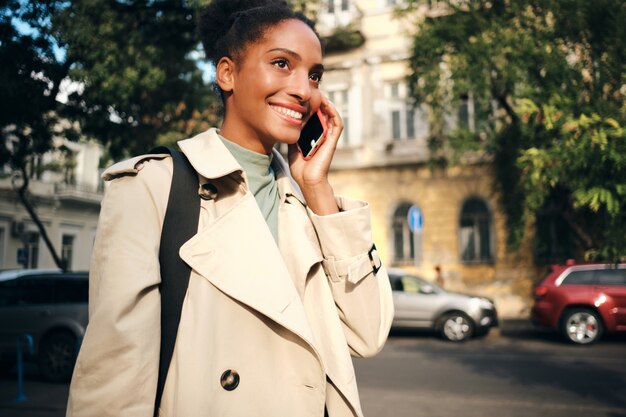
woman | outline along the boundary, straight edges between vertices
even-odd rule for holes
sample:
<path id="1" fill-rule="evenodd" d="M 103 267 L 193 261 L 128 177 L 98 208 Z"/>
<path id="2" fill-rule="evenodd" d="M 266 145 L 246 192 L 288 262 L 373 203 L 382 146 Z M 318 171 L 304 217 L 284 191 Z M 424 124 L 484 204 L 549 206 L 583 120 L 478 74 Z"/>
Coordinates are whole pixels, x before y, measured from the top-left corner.
<path id="1" fill-rule="evenodd" d="M 393 308 L 388 278 L 372 248 L 368 204 L 335 196 L 327 178 L 330 163 L 343 127 L 341 117 L 319 89 L 323 69 L 320 40 L 308 18 L 291 11 L 283 2 L 215 0 L 202 12 L 201 27 L 206 53 L 216 66 L 216 82 L 226 110 L 222 126 L 178 143 L 197 172 L 200 185 L 211 184 L 215 196 L 201 201 L 198 233 L 181 247 L 179 255 L 192 269 L 175 344 L 158 415 L 178 417 L 211 416 L 279 417 L 318 416 L 362 416 L 351 356 L 372 356 L 382 348 L 392 322 Z M 90 273 L 90 321 L 78 359 L 70 390 L 67 416 L 153 416 L 158 369 L 160 327 L 159 242 L 172 173 L 172 159 L 163 155 L 148 155 L 121 162 L 103 173 L 110 184 L 103 202 Z M 310 160 L 304 160 L 296 145 L 302 126 L 319 107 L 326 116 L 330 130 L 324 143 Z M 289 145 L 289 165 L 273 149 L 276 144 Z"/>

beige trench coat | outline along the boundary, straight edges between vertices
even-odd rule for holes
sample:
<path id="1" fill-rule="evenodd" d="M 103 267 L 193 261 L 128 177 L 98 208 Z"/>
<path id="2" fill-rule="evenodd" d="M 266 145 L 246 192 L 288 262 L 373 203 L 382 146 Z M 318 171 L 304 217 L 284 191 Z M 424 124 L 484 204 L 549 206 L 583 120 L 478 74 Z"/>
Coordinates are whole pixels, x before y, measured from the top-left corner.
<path id="1" fill-rule="evenodd" d="M 279 187 L 279 245 L 274 240 L 252 194 L 247 189 L 244 172 L 222 143 L 214 129 L 178 143 L 200 176 L 200 183 L 212 182 L 219 189 L 216 199 L 201 201 L 199 232 L 182 246 L 178 255 L 193 268 L 159 414 L 168 417 L 323 417 L 325 404 L 331 417 L 362 416 L 351 356 L 370 357 L 383 348 L 392 320 L 393 308 L 390 284 L 384 267 L 374 274 L 368 251 L 372 246 L 368 204 L 340 197 L 336 200 L 343 212 L 326 216 L 317 216 L 305 206 L 280 154 L 274 153 L 273 163 Z M 90 272 L 90 320 L 71 383 L 67 417 L 151 417 L 153 413 L 160 345 L 159 240 L 170 188 L 172 165 L 169 155 L 137 157 L 112 166 L 103 175 L 110 183 L 103 201 Z M 239 374 L 239 384 L 231 392 L 222 388 L 221 377 L 228 369 Z"/>

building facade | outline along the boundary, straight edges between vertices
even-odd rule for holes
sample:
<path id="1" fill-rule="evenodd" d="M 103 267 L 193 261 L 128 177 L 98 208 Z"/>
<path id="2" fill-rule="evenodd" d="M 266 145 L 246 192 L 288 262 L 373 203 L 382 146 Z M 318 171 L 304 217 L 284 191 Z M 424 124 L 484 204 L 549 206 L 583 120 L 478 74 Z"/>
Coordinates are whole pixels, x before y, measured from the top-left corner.
<path id="1" fill-rule="evenodd" d="M 401 0 L 322 0 L 318 12 L 318 29 L 323 37 L 344 30 L 350 30 L 363 36 L 362 45 L 342 51 L 331 51 L 326 53 L 323 89 L 342 114 L 346 126 L 333 162 L 332 179 L 336 192 L 367 200 L 371 205 L 374 237 L 381 255 L 388 265 L 402 267 L 434 281 L 439 266 L 447 288 L 489 296 L 495 300 L 501 315 L 508 317 L 525 316 L 530 305 L 532 284 L 543 272 L 534 266 L 529 238 L 516 252 L 507 251 L 505 220 L 492 187 L 491 164 L 478 159 L 457 166 L 435 169 L 429 167 L 428 139 L 429 133 L 428 108 L 410 100 L 405 80 L 409 73 L 408 61 L 411 45 L 411 33 L 416 22 L 428 13 L 435 14 L 444 12 L 437 2 L 426 3 L 409 19 L 399 19 L 394 12 Z M 450 125 L 462 123 L 473 130 L 475 121 L 471 97 L 447 118 Z"/>
<path id="2" fill-rule="evenodd" d="M 57 149 L 63 147 L 64 151 L 56 151 L 46 154 L 38 162 L 42 168 L 42 173 L 31 179 L 29 187 L 29 198 L 51 241 L 59 257 L 66 260 L 69 270 L 88 270 L 94 240 L 102 195 L 102 185 L 99 176 L 99 162 L 102 155 L 101 147 L 93 142 L 72 143 L 66 140 L 57 140 Z M 0 269 L 31 268 L 57 268 L 54 260 L 44 241 L 38 228 L 22 204 L 12 183 L 12 173 L 6 169 L 0 180 Z"/>

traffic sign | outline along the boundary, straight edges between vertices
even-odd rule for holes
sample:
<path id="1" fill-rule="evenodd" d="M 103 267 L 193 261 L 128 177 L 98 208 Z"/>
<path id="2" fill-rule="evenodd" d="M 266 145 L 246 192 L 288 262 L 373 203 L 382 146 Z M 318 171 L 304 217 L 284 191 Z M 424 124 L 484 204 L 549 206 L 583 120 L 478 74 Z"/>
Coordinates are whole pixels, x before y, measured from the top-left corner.
<path id="1" fill-rule="evenodd" d="M 409 208 L 407 215 L 407 219 L 410 231 L 414 233 L 421 233 L 423 226 L 424 221 L 423 216 L 421 209 L 418 206 L 414 205 Z"/>
<path id="2" fill-rule="evenodd" d="M 29 253 L 28 248 L 18 248 L 17 251 L 17 263 L 22 265 L 24 268 L 28 268 L 29 258 Z"/>

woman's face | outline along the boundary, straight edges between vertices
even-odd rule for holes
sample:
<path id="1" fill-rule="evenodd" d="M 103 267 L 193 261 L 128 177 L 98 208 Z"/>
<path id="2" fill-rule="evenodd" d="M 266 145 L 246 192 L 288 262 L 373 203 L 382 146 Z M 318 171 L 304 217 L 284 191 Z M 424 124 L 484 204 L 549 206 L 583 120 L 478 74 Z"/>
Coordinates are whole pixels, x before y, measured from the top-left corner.
<path id="1" fill-rule="evenodd" d="M 226 100 L 226 116 L 225 123 L 229 128 L 229 133 L 238 135 L 238 139 L 251 144 L 255 142 L 263 147 L 264 151 L 269 151 L 275 143 L 296 143 L 303 125 L 321 104 L 321 94 L 319 86 L 323 71 L 321 45 L 315 33 L 304 23 L 294 18 L 282 22 L 268 29 L 262 39 L 249 45 L 243 50 L 241 58 L 237 61 L 233 77 L 232 89 Z"/>

